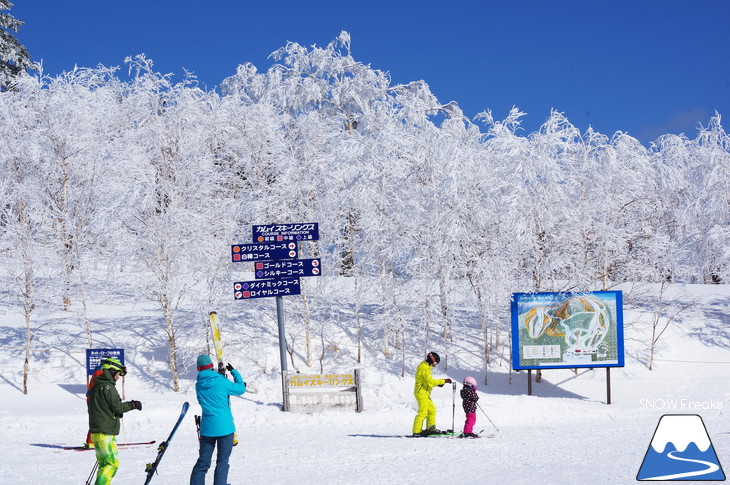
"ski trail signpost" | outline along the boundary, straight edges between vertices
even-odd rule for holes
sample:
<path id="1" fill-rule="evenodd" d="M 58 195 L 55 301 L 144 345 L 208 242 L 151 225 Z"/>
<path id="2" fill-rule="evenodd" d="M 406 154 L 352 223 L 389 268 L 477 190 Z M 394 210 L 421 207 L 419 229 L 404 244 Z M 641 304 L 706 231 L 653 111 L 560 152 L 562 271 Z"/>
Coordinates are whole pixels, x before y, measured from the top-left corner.
<path id="1" fill-rule="evenodd" d="M 319 239 L 318 223 L 256 225 L 252 226 L 252 243 L 231 245 L 232 262 L 254 262 L 255 281 L 234 282 L 234 299 L 241 300 L 269 297 L 276 297 L 277 317 L 283 393 L 286 397 L 287 387 L 287 371 L 285 329 L 283 302 L 283 296 L 301 294 L 301 287 L 299 277 L 321 276 L 320 259 L 298 259 L 298 241 L 315 241 Z M 288 411 L 287 399 L 283 399 L 284 410 Z"/>

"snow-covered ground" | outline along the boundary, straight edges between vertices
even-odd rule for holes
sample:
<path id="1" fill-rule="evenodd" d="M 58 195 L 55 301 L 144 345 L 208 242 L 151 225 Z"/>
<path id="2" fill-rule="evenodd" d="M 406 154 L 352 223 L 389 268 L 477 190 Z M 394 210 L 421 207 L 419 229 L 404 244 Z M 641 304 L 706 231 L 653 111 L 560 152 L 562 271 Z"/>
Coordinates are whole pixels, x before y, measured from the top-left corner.
<path id="1" fill-rule="evenodd" d="M 369 350 L 362 368 L 365 411 L 361 413 L 337 411 L 307 414 L 281 412 L 281 388 L 275 364 L 278 354 L 270 333 L 262 344 L 241 327 L 229 334 L 228 357 L 255 391 L 231 400 L 241 443 L 233 450 L 230 484 L 342 484 L 346 483 L 401 484 L 445 483 L 516 484 L 636 484 L 636 476 L 660 417 L 665 414 L 700 414 L 726 476 L 730 462 L 730 286 L 689 286 L 681 288 L 682 295 L 697 300 L 692 309 L 682 313 L 659 340 L 654 370 L 648 371 L 646 343 L 650 310 L 640 304 L 651 300 L 637 298 L 625 307 L 626 367 L 611 369 L 612 404 L 606 404 L 606 369 L 545 370 L 542 383 L 533 384 L 533 396 L 527 396 L 527 372 L 510 373 L 505 364 L 490 369 L 489 385 L 479 385 L 480 404 L 497 429 L 478 411 L 476 430 L 496 436 L 475 440 L 449 439 L 406 439 L 399 436 L 409 433 L 414 413 L 412 370 L 418 362 L 417 351 L 407 357 L 408 376 L 400 377 L 398 361 Z M 83 330 L 70 331 L 71 319 L 62 315 L 44 315 L 39 323 L 70 320 L 45 331 L 32 361 L 28 396 L 22 393 L 24 321 L 13 308 L 7 308 L 0 318 L 0 483 L 49 484 L 83 484 L 94 464 L 93 452 L 62 451 L 53 446 L 82 444 L 86 430 Z M 141 400 L 145 409 L 126 414 L 119 441 L 165 440 L 185 400 L 192 405 L 152 484 L 186 484 L 198 453 L 193 414 L 199 413 L 189 361 L 178 393 L 172 391 L 164 362 L 159 361 L 164 340 L 155 341 L 139 329 L 141 324 L 159 321 L 159 310 L 120 297 L 90 308 L 96 341 L 125 348 L 129 373 L 124 384 L 125 398 Z M 157 455 L 152 446 L 120 450 L 120 467 L 114 485 L 143 484 L 145 465 Z M 460 346 L 463 353 L 447 369 L 439 367 L 434 374 L 460 381 L 469 374 L 482 381 L 478 340 Z M 439 428 L 451 428 L 453 393 L 448 386 L 434 390 Z M 457 395 L 455 417 L 457 430 L 463 424 L 463 413 Z M 338 372 L 356 364 L 341 357 Z M 302 371 L 319 373 L 318 367 Z"/>

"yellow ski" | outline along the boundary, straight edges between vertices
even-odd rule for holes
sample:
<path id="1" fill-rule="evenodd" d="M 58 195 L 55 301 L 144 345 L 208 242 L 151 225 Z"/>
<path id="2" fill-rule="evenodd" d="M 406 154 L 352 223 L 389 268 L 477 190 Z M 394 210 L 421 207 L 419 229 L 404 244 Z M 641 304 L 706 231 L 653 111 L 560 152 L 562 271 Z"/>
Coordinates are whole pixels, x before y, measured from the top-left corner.
<path id="1" fill-rule="evenodd" d="M 218 372 L 222 375 L 226 375 L 225 365 L 223 361 L 223 357 L 222 344 L 220 334 L 219 324 L 218 317 L 217 313 L 214 311 L 209 313 L 212 335 L 215 351 L 216 357 L 218 364 Z"/>

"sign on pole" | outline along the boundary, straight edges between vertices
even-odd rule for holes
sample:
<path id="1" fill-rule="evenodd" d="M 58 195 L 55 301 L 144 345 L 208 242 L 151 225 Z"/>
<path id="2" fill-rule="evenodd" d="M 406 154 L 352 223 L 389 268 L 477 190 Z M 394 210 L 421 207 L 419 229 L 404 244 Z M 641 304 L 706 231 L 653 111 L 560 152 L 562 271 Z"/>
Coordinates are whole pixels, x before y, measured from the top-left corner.
<path id="1" fill-rule="evenodd" d="M 239 300 L 270 297 L 275 297 L 276 303 L 283 391 L 284 395 L 284 409 L 288 410 L 286 395 L 287 390 L 286 377 L 287 371 L 284 321 L 283 296 L 302 294 L 299 277 L 317 276 L 321 274 L 320 259 L 298 259 L 297 244 L 301 241 L 314 241 L 319 239 L 318 223 L 256 225 L 252 226 L 252 244 L 231 245 L 232 262 L 253 261 L 256 281 L 234 282 L 234 299 Z"/>
<path id="2" fill-rule="evenodd" d="M 286 224 L 256 225 L 252 226 L 252 240 L 255 242 L 272 242 L 295 241 L 313 241 L 319 239 L 318 223 L 298 223 L 296 224 Z"/>
<path id="3" fill-rule="evenodd" d="M 624 367 L 624 355 L 622 297 L 621 291 L 596 291 L 581 293 L 513 293 L 511 311 L 513 343 L 513 369 L 575 368 L 580 367 Z"/>
<path id="4" fill-rule="evenodd" d="M 297 295 L 301 294 L 300 280 L 297 278 L 289 278 L 285 279 L 248 281 L 234 283 L 234 297 L 236 300 L 293 295 Z"/>
<path id="5" fill-rule="evenodd" d="M 297 242 L 280 242 L 276 243 L 263 243 L 243 244 L 231 245 L 232 262 L 248 261 L 293 259 L 297 257 Z"/>
<path id="6" fill-rule="evenodd" d="M 257 262 L 253 265 L 255 269 L 254 273 L 256 279 L 270 279 L 321 276 L 320 261 L 319 257 L 314 259 L 303 259 L 276 261 L 269 261 Z"/>
<path id="7" fill-rule="evenodd" d="M 100 365 L 102 360 L 108 358 L 113 358 L 119 360 L 123 366 L 125 365 L 124 356 L 124 349 L 86 349 L 86 366 L 87 376 L 93 375 Z"/>

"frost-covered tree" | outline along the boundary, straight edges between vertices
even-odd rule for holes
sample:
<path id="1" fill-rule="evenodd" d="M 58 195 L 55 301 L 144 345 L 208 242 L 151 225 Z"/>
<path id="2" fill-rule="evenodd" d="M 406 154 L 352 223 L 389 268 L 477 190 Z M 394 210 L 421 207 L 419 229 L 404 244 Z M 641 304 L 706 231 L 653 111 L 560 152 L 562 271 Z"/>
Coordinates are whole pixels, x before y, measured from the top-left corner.
<path id="1" fill-rule="evenodd" d="M 231 263 L 227 255 L 231 243 L 247 242 L 252 223 L 319 222 L 321 241 L 302 245 L 300 257 L 322 257 L 324 274 L 348 277 L 348 290 L 307 283 L 303 296 L 288 300 L 290 352 L 312 366 L 316 349 L 313 334 L 318 330 L 324 356 L 323 315 L 337 314 L 358 352 L 352 357 L 361 362 L 367 348 L 391 355 L 398 348 L 404 369 L 408 349 L 427 350 L 435 338 L 447 354 L 465 336 L 462 321 L 473 317 L 481 325 L 485 371 L 495 364 L 494 355 L 508 356 L 506 310 L 511 291 L 606 289 L 619 282 L 727 282 L 730 277 L 729 144 L 718 113 L 695 139 L 667 134 L 648 148 L 626 134 L 580 133 L 561 113 L 553 112 L 537 133 L 520 134 L 521 112 L 515 108 L 500 122 L 488 110 L 480 115 L 485 131 L 465 118 L 455 103 L 439 103 L 424 80 L 392 85 L 388 74 L 354 60 L 347 32 L 323 47 L 288 44 L 274 53 L 275 64 L 264 73 L 246 63 L 224 82 L 220 93 L 202 90 L 190 75 L 178 83 L 156 71 L 144 55 L 128 61 L 133 75 L 122 82 L 111 68 L 79 69 L 53 77 L 17 76 L 15 89 L 0 93 L 0 190 L 4 204 L 0 218 L 0 254 L 13 278 L 13 294 L 28 312 L 28 341 L 40 334 L 29 319 L 39 301 L 36 283 L 46 281 L 70 302 L 78 288 L 85 308 L 85 279 L 109 277 L 108 283 L 127 284 L 138 297 L 159 303 L 163 323 L 148 333 L 152 348 L 165 340 L 174 388 L 178 386 L 178 351 L 189 352 L 196 344 L 177 332 L 182 317 L 199 321 L 230 299 Z M 91 326 L 87 324 L 86 341 L 92 346 Z M 35 258 L 41 249 L 55 258 Z M 459 306 L 469 301 L 474 313 Z"/>
<path id="2" fill-rule="evenodd" d="M 19 75 L 27 70 L 31 70 L 36 69 L 36 66 L 31 60 L 28 50 L 19 42 L 15 36 L 24 22 L 17 19 L 7 12 L 13 7 L 13 4 L 7 0 L 0 0 L 0 92 L 10 89 Z"/>
<path id="3" fill-rule="evenodd" d="M 41 284 L 41 275 L 47 275 L 49 266 L 43 255 L 47 250 L 49 237 L 48 230 L 50 220 L 46 211 L 39 188 L 39 182 L 44 175 L 38 164 L 38 147 L 34 143 L 33 128 L 37 123 L 36 115 L 24 96 L 0 94 L 0 138 L 3 148 L 0 152 L 0 194 L 2 202 L 0 209 L 0 256 L 4 272 L 9 278 L 8 289 L 12 300 L 18 303 L 21 308 L 25 326 L 25 342 L 23 366 L 23 393 L 28 394 L 32 345 L 40 327 L 33 325 L 33 315 L 40 310 L 39 306 L 44 301 Z M 27 90 L 33 92 L 35 87 L 34 82 L 29 80 Z"/>
<path id="4" fill-rule="evenodd" d="M 724 282 L 730 275 L 730 261 L 727 257 L 728 235 L 730 228 L 730 137 L 721 126 L 721 116 L 717 113 L 710 120 L 707 127 L 702 127 L 697 137 L 691 144 L 690 156 L 686 161 L 684 178 L 687 183 L 683 198 L 686 202 L 682 223 L 686 236 L 685 241 L 691 248 L 696 281 L 704 284 Z"/>
<path id="5" fill-rule="evenodd" d="M 135 283 L 145 296 L 154 298 L 162 310 L 168 349 L 168 359 L 175 391 L 179 391 L 179 382 L 176 314 L 183 300 L 199 282 L 204 280 L 208 260 L 216 255 L 211 254 L 211 222 L 220 215 L 209 212 L 219 206 L 209 203 L 217 187 L 210 183 L 213 166 L 213 154 L 208 143 L 207 123 L 216 95 L 189 85 L 190 79 L 174 85 L 169 77 L 155 72 L 151 61 L 141 56 L 129 61 L 135 75 L 127 103 L 140 107 L 139 116 L 129 135 L 134 141 L 135 151 L 130 153 L 125 167 L 127 199 L 119 215 L 126 233 L 118 239 L 120 253 L 130 260 L 141 263 L 148 272 Z"/>

